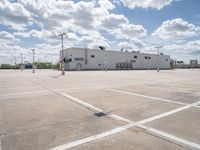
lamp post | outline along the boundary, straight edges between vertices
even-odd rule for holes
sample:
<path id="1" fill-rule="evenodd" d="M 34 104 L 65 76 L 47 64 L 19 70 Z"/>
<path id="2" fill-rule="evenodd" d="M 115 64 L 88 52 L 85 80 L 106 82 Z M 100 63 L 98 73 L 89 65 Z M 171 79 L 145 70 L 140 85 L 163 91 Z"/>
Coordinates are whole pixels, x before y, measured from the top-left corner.
<path id="1" fill-rule="evenodd" d="M 62 54 L 61 67 L 62 72 L 61 75 L 65 75 L 65 65 L 64 58 L 64 54 L 63 47 L 64 49 L 63 40 L 64 35 L 66 35 L 66 33 L 62 33 L 59 35 L 61 38 L 61 39 L 62 53 L 61 51 Z"/>
<path id="2" fill-rule="evenodd" d="M 35 49 L 32 49 L 33 57 L 32 70 L 33 68 L 32 73 L 35 73 L 35 69 L 34 60 Z"/>
<path id="3" fill-rule="evenodd" d="M 16 62 L 16 55 L 14 58 L 15 68 L 15 72 L 17 68 L 16 67 L 17 63 Z"/>
<path id="4" fill-rule="evenodd" d="M 163 46 L 154 47 L 157 49 L 157 72 L 159 72 L 159 58 L 160 52 L 160 48 L 164 47 Z"/>
<path id="5" fill-rule="evenodd" d="M 23 71 L 23 54 L 21 52 L 21 71 Z"/>

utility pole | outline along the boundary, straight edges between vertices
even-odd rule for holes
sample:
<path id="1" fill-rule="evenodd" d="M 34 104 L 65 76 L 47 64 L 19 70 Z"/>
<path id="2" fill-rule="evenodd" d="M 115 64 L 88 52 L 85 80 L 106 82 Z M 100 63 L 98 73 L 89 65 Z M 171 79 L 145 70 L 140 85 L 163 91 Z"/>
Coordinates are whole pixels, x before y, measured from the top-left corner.
<path id="1" fill-rule="evenodd" d="M 157 49 L 157 72 L 159 72 L 159 60 L 160 52 L 160 48 L 164 47 L 163 46 L 154 47 Z"/>
<path id="2" fill-rule="evenodd" d="M 33 57 L 32 70 L 33 68 L 32 73 L 35 73 L 35 69 L 34 60 L 35 49 L 32 49 Z"/>
<path id="3" fill-rule="evenodd" d="M 15 68 L 15 72 L 16 70 L 16 55 L 14 58 Z"/>
<path id="4" fill-rule="evenodd" d="M 23 54 L 21 52 L 21 71 L 23 71 Z"/>
<path id="5" fill-rule="evenodd" d="M 62 50 L 61 55 L 62 53 L 61 67 L 62 72 L 61 75 L 65 75 L 65 66 L 64 57 L 65 59 L 64 54 L 64 49 L 63 51 L 64 47 L 63 42 L 63 38 L 66 33 L 62 33 L 59 35 L 61 38 L 61 42 Z"/>
<path id="6" fill-rule="evenodd" d="M 10 66 L 10 69 L 12 69 L 12 54 L 10 54 L 10 64 L 9 62 Z M 7 51 L 8 56 L 9 58 L 9 53 Z"/>

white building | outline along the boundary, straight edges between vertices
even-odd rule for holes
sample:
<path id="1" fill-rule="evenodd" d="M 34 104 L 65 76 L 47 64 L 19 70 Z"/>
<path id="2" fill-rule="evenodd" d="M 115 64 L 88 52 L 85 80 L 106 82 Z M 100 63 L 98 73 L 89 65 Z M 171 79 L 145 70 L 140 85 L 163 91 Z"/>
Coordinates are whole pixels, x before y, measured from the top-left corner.
<path id="1" fill-rule="evenodd" d="M 127 69 L 155 69 L 159 66 L 160 69 L 170 69 L 170 56 L 166 55 L 160 55 L 143 53 L 135 52 L 123 52 L 119 51 L 103 50 L 98 49 L 78 48 L 72 48 L 74 47 L 66 49 L 64 51 L 60 53 L 61 58 L 63 58 L 62 56 L 64 53 L 64 57 L 66 61 L 65 68 L 67 70 L 105 70 L 103 69 L 113 70 L 120 69 L 118 70 Z"/>
<path id="2" fill-rule="evenodd" d="M 198 66 L 198 60 L 190 60 L 190 67 L 193 68 L 197 68 Z"/>

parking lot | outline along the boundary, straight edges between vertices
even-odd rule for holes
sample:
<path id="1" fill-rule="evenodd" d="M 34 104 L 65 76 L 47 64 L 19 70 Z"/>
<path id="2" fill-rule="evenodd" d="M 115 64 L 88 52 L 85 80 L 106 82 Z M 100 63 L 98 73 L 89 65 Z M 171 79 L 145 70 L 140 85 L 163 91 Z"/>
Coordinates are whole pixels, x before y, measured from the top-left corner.
<path id="1" fill-rule="evenodd" d="M 32 74 L 32 70 L 0 70 L 0 150 L 63 150 L 67 149 L 82 150 L 113 150 L 134 150 L 147 150 L 151 149 L 156 150 L 173 150 L 200 149 L 200 70 L 196 69 L 187 69 L 185 70 L 161 70 L 158 74 L 155 70 L 137 71 L 84 71 L 66 72 L 66 76 L 60 76 L 61 72 L 53 70 L 36 70 L 36 74 Z"/>

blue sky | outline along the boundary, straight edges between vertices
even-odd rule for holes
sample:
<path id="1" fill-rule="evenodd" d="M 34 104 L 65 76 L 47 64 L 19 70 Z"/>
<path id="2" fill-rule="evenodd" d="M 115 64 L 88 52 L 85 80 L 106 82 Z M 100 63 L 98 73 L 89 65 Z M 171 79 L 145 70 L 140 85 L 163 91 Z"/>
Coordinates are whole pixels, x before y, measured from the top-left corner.
<path id="1" fill-rule="evenodd" d="M 45 0 L 41 1 L 33 0 L 0 0 L 0 63 L 10 63 L 10 59 L 16 57 L 17 61 L 20 61 L 19 57 L 22 52 L 25 61 L 31 61 L 31 49 L 36 48 L 36 60 L 41 61 L 57 61 L 60 48 L 61 48 L 59 35 L 62 31 L 67 33 L 64 39 L 65 48 L 74 46 L 94 48 L 103 45 L 106 49 L 119 50 L 123 48 L 129 51 L 136 50 L 149 53 L 156 53 L 154 46 L 163 45 L 161 51 L 175 59 L 187 62 L 191 59 L 197 59 L 200 61 L 200 0 L 115 0 L 111 1 L 107 0 L 86 0 L 82 1 L 58 0 Z"/>

